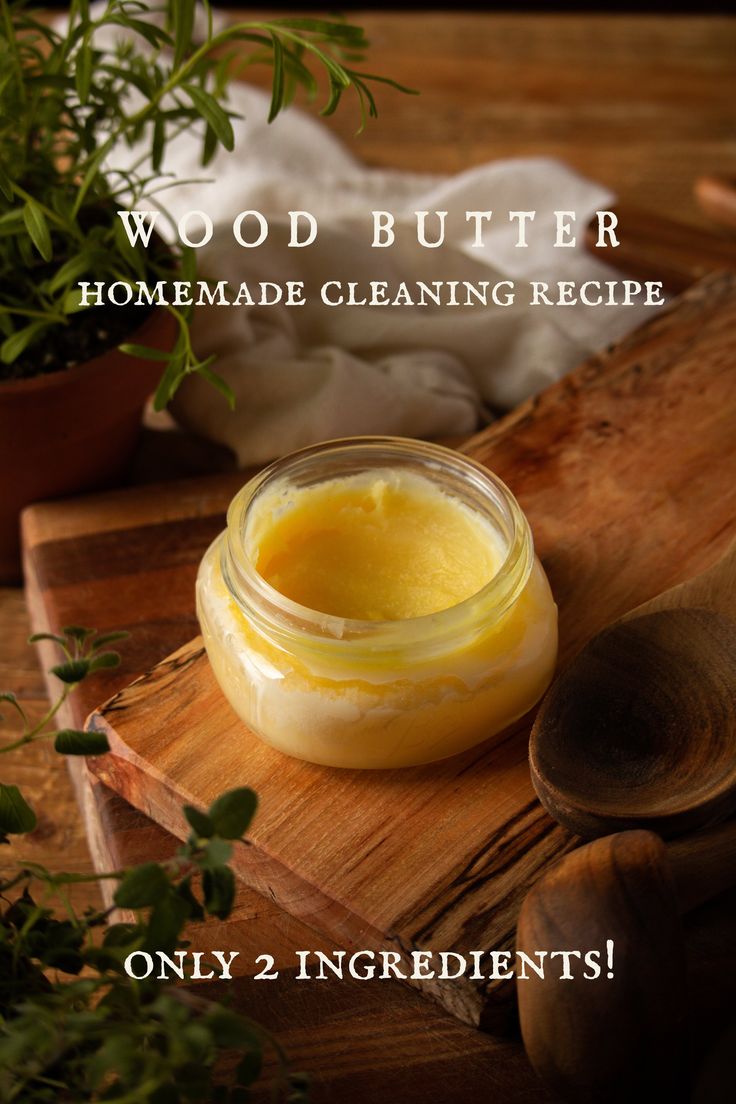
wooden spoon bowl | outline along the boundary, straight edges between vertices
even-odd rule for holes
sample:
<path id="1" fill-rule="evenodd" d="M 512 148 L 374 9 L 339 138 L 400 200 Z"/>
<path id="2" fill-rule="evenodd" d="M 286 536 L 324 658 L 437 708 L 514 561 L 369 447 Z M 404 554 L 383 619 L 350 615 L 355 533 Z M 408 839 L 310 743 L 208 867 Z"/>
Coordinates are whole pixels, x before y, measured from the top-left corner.
<path id="1" fill-rule="evenodd" d="M 633 827 L 647 827 L 669 837 L 715 823 L 736 811 L 736 621 L 707 609 L 666 609 L 617 624 L 595 637 L 556 681 L 539 710 L 531 735 L 530 760 L 532 780 L 539 798 L 554 818 L 577 834 L 589 838 Z"/>

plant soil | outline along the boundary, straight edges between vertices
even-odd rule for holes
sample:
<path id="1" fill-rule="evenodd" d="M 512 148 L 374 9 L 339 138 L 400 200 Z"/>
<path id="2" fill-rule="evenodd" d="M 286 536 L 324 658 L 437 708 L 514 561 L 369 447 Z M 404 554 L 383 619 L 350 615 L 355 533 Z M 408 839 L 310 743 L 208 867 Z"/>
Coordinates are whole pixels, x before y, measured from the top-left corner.
<path id="1" fill-rule="evenodd" d="M 148 305 L 143 306 L 106 304 L 71 315 L 67 326 L 53 326 L 28 348 L 11 364 L 0 364 L 0 381 L 24 379 L 57 372 L 81 364 L 130 339 L 145 321 L 153 308 Z"/>

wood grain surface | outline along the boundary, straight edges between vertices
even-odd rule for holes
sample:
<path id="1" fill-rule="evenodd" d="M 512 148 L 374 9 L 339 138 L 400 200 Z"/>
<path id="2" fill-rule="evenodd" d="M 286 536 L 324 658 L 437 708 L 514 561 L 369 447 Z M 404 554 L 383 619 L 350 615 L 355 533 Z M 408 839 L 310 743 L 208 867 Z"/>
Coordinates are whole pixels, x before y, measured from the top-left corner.
<path id="1" fill-rule="evenodd" d="M 424 768 L 387 772 L 332 771 L 285 758 L 250 736 L 224 702 L 198 639 L 113 698 L 92 722 L 109 733 L 113 754 L 91 762 L 100 779 L 177 835 L 186 830 L 179 810 L 183 800 L 205 805 L 227 784 L 253 784 L 263 803 L 252 834 L 254 846 L 239 854 L 238 869 L 244 880 L 294 914 L 347 946 L 467 951 L 509 947 L 522 896 L 572 839 L 546 817 L 534 797 L 528 774 L 524 725 L 494 745 Z M 724 274 L 698 285 L 667 311 L 605 355 L 599 356 L 472 441 L 465 450 L 508 480 L 529 518 L 560 609 L 562 663 L 600 629 L 633 605 L 707 567 L 724 549 L 736 527 L 736 440 L 732 431 L 736 399 L 736 278 Z M 495 1025 L 510 984 L 463 979 L 420 984 L 459 1018 L 483 1026 Z"/>

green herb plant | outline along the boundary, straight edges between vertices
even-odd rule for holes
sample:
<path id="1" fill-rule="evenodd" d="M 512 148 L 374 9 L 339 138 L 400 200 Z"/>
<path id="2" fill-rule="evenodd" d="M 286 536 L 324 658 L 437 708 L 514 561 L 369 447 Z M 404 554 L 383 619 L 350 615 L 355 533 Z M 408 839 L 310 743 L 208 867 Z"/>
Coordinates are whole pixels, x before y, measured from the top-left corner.
<path id="1" fill-rule="evenodd" d="M 273 1084 L 273 1100 L 298 1104 L 308 1099 L 306 1077 L 292 1071 L 278 1041 L 253 1021 L 155 977 L 137 981 L 125 972 L 124 959 L 134 951 L 169 953 L 188 946 L 182 937 L 186 924 L 212 916 L 225 920 L 233 907 L 236 880 L 228 863 L 234 847 L 247 845 L 243 837 L 256 810 L 256 795 L 246 787 L 220 795 L 206 813 L 187 805 L 183 811 L 192 832 L 170 860 L 102 874 L 53 873 L 39 864 L 21 861 L 9 875 L 0 876 L 0 1101 L 22 1104 L 78 1104 L 84 1101 L 109 1101 L 118 1104 L 173 1104 L 192 1101 L 234 1104 L 249 1100 L 249 1088 L 260 1075 L 264 1048 L 274 1049 L 279 1073 Z M 60 646 L 65 659 L 51 670 L 61 683 L 59 696 L 38 723 L 32 723 L 14 693 L 0 692 L 0 700 L 18 715 L 20 736 L 0 747 L 1 755 L 38 741 L 53 739 L 56 751 L 66 755 L 100 755 L 109 750 L 105 735 L 96 731 L 55 730 L 50 723 L 79 682 L 119 663 L 119 655 L 107 647 L 128 634 L 102 634 L 72 625 L 59 634 L 36 634 L 30 642 L 51 638 Z M 70 886 L 105 879 L 115 882 L 114 906 L 135 912 L 133 923 L 108 923 L 113 909 L 89 908 L 80 916 L 70 902 Z M 16 786 L 0 783 L 0 843 L 33 830 L 37 816 Z M 215 1066 L 225 1052 L 235 1052 L 235 1066 L 225 1078 Z"/>
<path id="2" fill-rule="evenodd" d="M 0 371 L 36 353 L 40 372 L 65 366 L 54 362 L 54 338 L 64 329 L 80 324 L 77 316 L 99 308 L 82 308 L 78 282 L 84 278 L 130 284 L 169 277 L 174 266 L 189 280 L 196 274 L 195 253 L 179 245 L 163 252 L 131 245 L 116 211 L 151 199 L 166 214 L 158 195 L 168 184 L 159 175 L 169 142 L 183 131 L 200 136 L 202 166 L 208 165 L 218 148 L 234 149 L 234 133 L 226 99 L 228 79 L 249 64 L 266 63 L 272 67 L 271 121 L 290 102 L 300 85 L 313 98 L 319 86 L 312 68 L 325 74 L 329 91 L 321 114 L 333 114 L 347 88 L 356 93 L 363 123 L 378 112 L 371 85 L 377 81 L 408 92 L 391 80 L 355 69 L 368 45 L 361 28 L 342 21 L 299 17 L 238 21 L 215 33 L 209 0 L 201 0 L 207 26 L 201 41 L 194 41 L 196 0 L 162 0 L 159 6 L 135 0 L 108 0 L 100 14 L 92 16 L 88 0 L 71 0 L 67 30 L 61 32 L 29 10 L 23 0 L 0 0 Z M 155 399 L 157 409 L 166 405 L 187 373 L 199 372 L 232 399 L 227 386 L 192 349 L 189 332 L 190 310 L 168 305 L 178 324 L 178 338 L 171 354 L 124 345 L 124 351 L 166 361 Z M 115 150 L 143 142 L 147 154 L 133 170 L 115 166 Z M 114 47 L 100 46 L 98 32 L 113 29 L 124 35 Z"/>

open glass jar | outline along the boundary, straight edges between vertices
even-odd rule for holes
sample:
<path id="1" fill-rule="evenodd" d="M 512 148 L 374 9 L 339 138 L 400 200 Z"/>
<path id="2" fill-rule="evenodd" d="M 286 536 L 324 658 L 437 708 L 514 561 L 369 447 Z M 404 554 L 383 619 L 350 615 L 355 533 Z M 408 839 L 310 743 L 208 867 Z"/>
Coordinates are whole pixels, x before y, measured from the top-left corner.
<path id="1" fill-rule="evenodd" d="M 270 465 L 235 496 L 228 511 L 227 528 L 204 554 L 197 581 L 197 608 L 206 648 L 215 675 L 232 708 L 261 739 L 291 756 L 326 765 L 359 768 L 387 768 L 425 763 L 456 754 L 492 737 L 536 704 L 552 677 L 557 647 L 557 612 L 544 571 L 534 554 L 530 527 L 512 494 L 496 476 L 459 453 L 431 444 L 399 438 L 355 438 L 307 448 Z M 311 538 L 322 540 L 313 571 L 306 568 L 306 590 L 344 583 L 352 601 L 372 586 L 370 570 L 382 573 L 381 585 L 401 601 L 407 572 L 421 573 L 419 610 L 444 569 L 443 524 L 447 517 L 449 540 L 464 546 L 450 553 L 451 582 L 489 556 L 488 579 L 476 590 L 446 607 L 414 615 L 354 617 L 312 608 L 274 586 L 259 568 L 267 545 L 271 563 L 292 554 L 294 570 L 302 570 Z M 372 539 L 341 542 L 340 520 L 354 515 L 368 510 L 383 534 L 365 562 L 355 559 Z M 398 503 L 391 523 L 380 515 L 386 501 Z M 301 525 L 300 542 L 289 552 L 291 538 Z M 427 540 L 434 543 L 427 560 Z"/>

